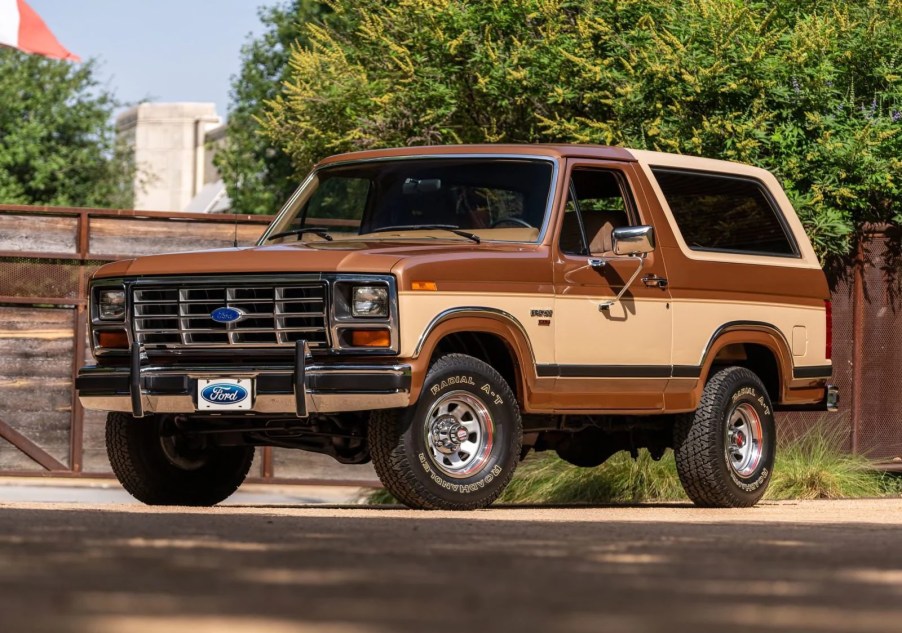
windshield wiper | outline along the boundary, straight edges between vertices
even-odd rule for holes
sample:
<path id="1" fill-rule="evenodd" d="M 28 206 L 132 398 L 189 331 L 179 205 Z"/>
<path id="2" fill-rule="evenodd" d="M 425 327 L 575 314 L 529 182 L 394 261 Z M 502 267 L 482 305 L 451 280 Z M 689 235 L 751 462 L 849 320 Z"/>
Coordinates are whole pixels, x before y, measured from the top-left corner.
<path id="1" fill-rule="evenodd" d="M 461 230 L 456 225 L 440 224 L 418 224 L 416 225 L 400 225 L 379 227 L 370 231 L 372 233 L 395 231 L 428 230 L 446 230 L 480 244 L 481 240 L 477 235 Z"/>
<path id="2" fill-rule="evenodd" d="M 333 237 L 328 233 L 328 229 L 324 227 L 304 227 L 280 232 L 270 235 L 266 239 L 268 240 L 295 235 L 299 236 L 305 233 L 312 233 L 328 241 L 333 241 Z"/>

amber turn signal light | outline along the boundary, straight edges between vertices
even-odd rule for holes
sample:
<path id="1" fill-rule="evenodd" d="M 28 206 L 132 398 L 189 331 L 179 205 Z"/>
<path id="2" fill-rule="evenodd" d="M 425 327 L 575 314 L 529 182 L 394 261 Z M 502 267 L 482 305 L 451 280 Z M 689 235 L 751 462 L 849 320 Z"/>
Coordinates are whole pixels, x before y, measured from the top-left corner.
<path id="1" fill-rule="evenodd" d="M 415 291 L 437 291 L 437 286 L 436 282 L 432 281 L 411 281 L 411 289 Z"/>
<path id="2" fill-rule="evenodd" d="M 379 329 L 371 330 L 353 330 L 350 337 L 352 346 L 357 347 L 390 347 L 390 331 L 386 329 Z"/>
<path id="3" fill-rule="evenodd" d="M 97 333 L 97 340 L 99 347 L 110 349 L 129 349 L 129 342 L 127 334 L 124 330 L 112 330 L 110 331 L 102 331 Z"/>

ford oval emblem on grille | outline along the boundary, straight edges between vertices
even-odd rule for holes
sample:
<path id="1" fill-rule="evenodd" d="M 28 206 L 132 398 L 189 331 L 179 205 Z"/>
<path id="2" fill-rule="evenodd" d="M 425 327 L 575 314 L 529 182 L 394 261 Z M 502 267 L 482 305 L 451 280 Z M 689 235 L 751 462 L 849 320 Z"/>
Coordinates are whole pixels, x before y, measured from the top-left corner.
<path id="1" fill-rule="evenodd" d="M 214 404 L 235 404 L 244 401 L 248 396 L 248 390 L 241 386 L 229 383 L 214 383 L 207 386 L 201 390 L 201 398 L 207 402 Z"/>
<path id="2" fill-rule="evenodd" d="M 245 315 L 245 313 L 239 309 L 228 307 L 220 307 L 211 312 L 210 316 L 214 321 L 222 323 L 230 323 L 240 321 Z"/>

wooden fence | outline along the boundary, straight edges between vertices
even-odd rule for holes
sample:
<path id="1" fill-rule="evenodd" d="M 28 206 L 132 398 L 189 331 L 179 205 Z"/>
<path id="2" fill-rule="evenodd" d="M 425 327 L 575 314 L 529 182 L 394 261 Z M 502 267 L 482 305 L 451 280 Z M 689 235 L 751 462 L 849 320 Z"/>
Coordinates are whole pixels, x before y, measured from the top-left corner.
<path id="1" fill-rule="evenodd" d="M 104 414 L 82 410 L 73 388 L 74 377 L 82 363 L 91 362 L 87 339 L 85 290 L 91 274 L 105 262 L 138 255 L 223 247 L 255 243 L 269 217 L 6 206 L 0 206 L 0 475 L 110 476 L 104 441 Z M 778 424 L 781 434 L 798 434 L 819 420 L 839 431 L 847 449 L 902 467 L 902 313 L 898 289 L 899 240 L 890 227 L 870 228 L 854 263 L 834 276 L 834 379 L 841 389 L 841 410 L 834 414 L 812 413 L 784 414 Z M 371 466 L 340 466 L 325 456 L 285 449 L 268 448 L 257 452 L 256 479 L 264 481 L 310 481 L 373 484 L 376 480 Z"/>
<path id="2" fill-rule="evenodd" d="M 271 218 L 251 215 L 217 215 L 0 205 L 0 475 L 110 476 L 104 441 L 104 414 L 82 409 L 72 384 L 79 368 L 91 359 L 87 336 L 86 287 L 91 274 L 106 262 L 148 254 L 215 248 L 254 244 Z M 341 466 L 326 456 L 285 449 L 266 448 L 257 452 L 256 478 L 265 481 L 337 482 L 371 484 L 377 480 L 370 466 Z"/>

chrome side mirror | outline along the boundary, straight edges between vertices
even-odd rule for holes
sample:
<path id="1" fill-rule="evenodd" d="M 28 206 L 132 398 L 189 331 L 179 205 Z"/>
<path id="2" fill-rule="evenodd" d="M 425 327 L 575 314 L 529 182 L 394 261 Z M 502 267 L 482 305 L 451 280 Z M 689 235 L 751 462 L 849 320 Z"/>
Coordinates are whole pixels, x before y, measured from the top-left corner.
<path id="1" fill-rule="evenodd" d="M 654 227 L 646 225 L 635 226 L 615 228 L 612 234 L 613 245 L 612 250 L 617 255 L 630 255 L 630 256 L 647 254 L 653 251 L 655 247 Z"/>

